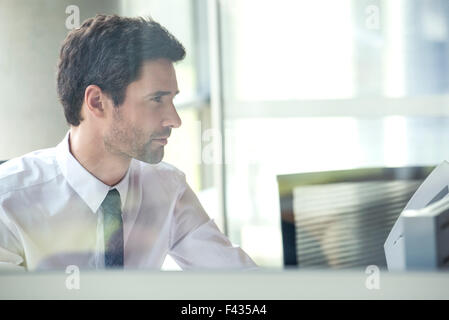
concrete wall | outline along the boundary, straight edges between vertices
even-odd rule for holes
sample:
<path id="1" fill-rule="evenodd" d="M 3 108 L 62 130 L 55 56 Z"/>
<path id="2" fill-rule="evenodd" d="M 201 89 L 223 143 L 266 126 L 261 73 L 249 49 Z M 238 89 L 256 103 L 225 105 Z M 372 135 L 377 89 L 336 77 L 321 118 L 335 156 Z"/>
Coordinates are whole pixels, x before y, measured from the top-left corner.
<path id="1" fill-rule="evenodd" d="M 69 15 L 65 12 L 68 5 L 75 5 L 79 7 L 81 22 L 97 13 L 120 13 L 121 4 L 119 0 L 56 0 L 0 0 L 0 148 L 0 160 L 6 160 L 34 150 L 55 146 L 63 137 L 68 129 L 63 112 L 63 108 L 58 101 L 56 90 L 56 67 L 61 43 L 69 31 L 66 27 L 66 20 Z"/>

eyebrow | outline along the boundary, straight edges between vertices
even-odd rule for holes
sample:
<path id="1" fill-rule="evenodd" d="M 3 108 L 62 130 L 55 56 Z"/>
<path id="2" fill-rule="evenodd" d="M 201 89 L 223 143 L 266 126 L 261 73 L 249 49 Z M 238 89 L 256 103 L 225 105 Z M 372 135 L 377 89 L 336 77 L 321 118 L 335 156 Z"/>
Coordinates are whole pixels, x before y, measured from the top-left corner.
<path id="1" fill-rule="evenodd" d="M 170 91 L 157 91 L 152 93 L 151 93 L 145 96 L 145 97 L 149 97 L 162 96 L 169 95 L 173 93 Z M 180 91 L 178 89 L 175 93 L 176 96 Z"/>

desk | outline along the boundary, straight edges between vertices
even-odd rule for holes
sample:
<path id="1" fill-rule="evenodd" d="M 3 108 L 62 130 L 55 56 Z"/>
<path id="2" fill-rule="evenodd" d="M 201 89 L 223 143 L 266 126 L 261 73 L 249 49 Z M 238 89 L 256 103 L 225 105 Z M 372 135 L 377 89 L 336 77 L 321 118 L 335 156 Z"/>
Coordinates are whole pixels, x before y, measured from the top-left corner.
<path id="1" fill-rule="evenodd" d="M 240 272 L 220 271 L 183 271 L 146 271 L 80 271 L 80 289 L 68 290 L 65 283 L 68 275 L 63 272 L 11 273 L 0 274 L 0 299 L 157 299 L 170 300 L 174 299 L 237 300 L 315 299 L 449 299 L 449 272 L 421 272 L 391 273 L 381 270 L 379 280 L 380 289 L 367 289 L 365 283 L 369 275 L 362 270 L 339 271 L 321 270 L 278 270 L 262 269 L 255 271 Z"/>

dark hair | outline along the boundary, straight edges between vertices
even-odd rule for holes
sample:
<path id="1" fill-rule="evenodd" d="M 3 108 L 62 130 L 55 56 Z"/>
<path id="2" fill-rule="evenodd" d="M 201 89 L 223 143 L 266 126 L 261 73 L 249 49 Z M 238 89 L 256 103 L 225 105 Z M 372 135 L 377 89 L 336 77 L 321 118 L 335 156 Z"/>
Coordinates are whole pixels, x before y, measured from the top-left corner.
<path id="1" fill-rule="evenodd" d="M 57 92 L 64 109 L 64 113 L 67 121 L 71 125 L 78 126 L 82 120 L 80 113 L 86 87 L 92 84 L 99 86 L 113 101 L 116 107 L 120 106 L 125 100 L 126 89 L 129 84 L 139 78 L 142 65 L 144 61 L 165 58 L 175 62 L 182 60 L 185 56 L 185 50 L 182 44 L 162 26 L 151 18 L 130 18 L 113 15 L 97 15 L 93 18 L 85 20 L 80 28 L 74 29 L 68 34 L 61 47 L 57 76 Z"/>

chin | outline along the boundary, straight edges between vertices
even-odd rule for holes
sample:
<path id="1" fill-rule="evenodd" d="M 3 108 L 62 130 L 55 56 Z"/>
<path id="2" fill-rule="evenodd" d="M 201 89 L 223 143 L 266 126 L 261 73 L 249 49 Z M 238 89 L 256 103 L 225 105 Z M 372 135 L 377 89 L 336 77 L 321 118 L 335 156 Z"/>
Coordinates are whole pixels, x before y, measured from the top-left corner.
<path id="1" fill-rule="evenodd" d="M 159 159 L 157 160 L 152 159 L 148 161 L 146 161 L 147 163 L 155 165 L 155 164 L 159 164 L 162 160 L 163 159 Z"/>
<path id="2" fill-rule="evenodd" d="M 150 154 L 146 154 L 143 156 L 136 157 L 136 159 L 146 163 L 153 164 L 157 164 L 161 162 L 163 158 L 164 153 L 162 149 L 160 152 L 153 152 Z"/>

